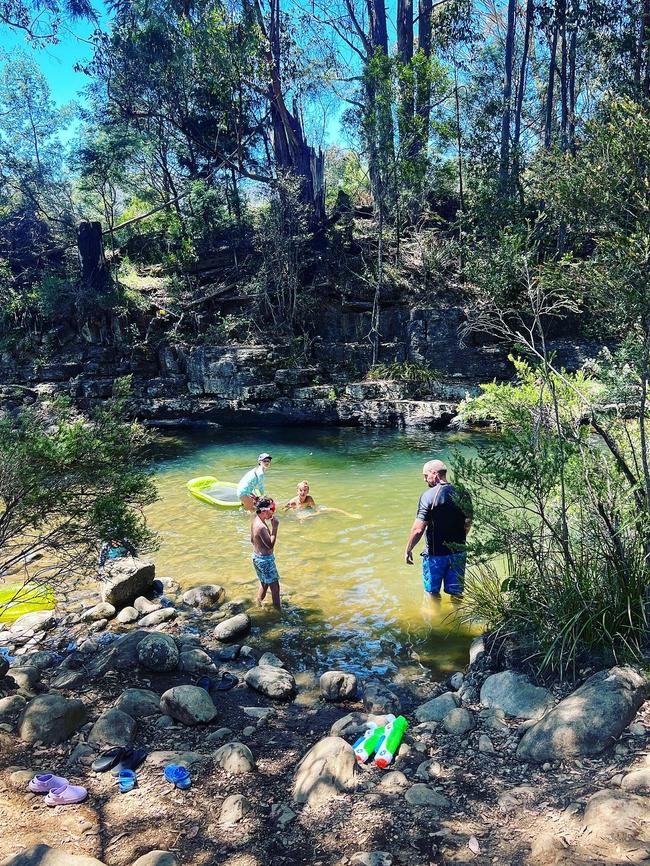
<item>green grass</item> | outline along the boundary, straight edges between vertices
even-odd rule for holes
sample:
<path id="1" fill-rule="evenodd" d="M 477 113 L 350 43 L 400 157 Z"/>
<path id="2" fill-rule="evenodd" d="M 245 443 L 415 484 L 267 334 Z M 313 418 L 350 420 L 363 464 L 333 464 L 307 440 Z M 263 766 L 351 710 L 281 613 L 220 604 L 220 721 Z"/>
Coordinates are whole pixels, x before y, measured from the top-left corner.
<path id="1" fill-rule="evenodd" d="M 24 587 L 19 584 L 11 584 L 0 587 L 0 621 L 11 622 L 24 614 L 39 610 L 50 609 L 54 606 L 55 601 L 53 592 L 49 589 L 44 587 Z"/>

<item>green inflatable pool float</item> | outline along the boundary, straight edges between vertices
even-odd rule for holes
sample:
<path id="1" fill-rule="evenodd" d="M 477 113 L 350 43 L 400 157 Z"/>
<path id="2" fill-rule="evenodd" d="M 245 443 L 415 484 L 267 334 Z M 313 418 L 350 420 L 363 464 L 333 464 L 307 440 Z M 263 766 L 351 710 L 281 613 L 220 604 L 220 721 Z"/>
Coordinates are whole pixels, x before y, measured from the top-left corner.
<path id="1" fill-rule="evenodd" d="M 203 502 L 222 508 L 229 509 L 241 508 L 240 498 L 237 495 L 237 484 L 230 482 L 222 481 L 212 476 L 206 476 L 192 479 L 187 482 L 187 488 L 192 495 Z"/>

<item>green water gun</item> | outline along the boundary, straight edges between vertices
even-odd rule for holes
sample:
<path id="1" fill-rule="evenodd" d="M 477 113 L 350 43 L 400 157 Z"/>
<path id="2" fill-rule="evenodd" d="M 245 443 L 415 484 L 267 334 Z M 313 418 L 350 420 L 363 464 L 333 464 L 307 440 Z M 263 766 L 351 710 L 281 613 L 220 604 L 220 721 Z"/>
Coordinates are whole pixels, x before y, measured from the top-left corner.
<path id="1" fill-rule="evenodd" d="M 370 723 L 364 734 L 353 744 L 353 748 L 356 759 L 359 763 L 366 763 L 379 746 L 385 735 L 385 726 L 379 726 L 375 723 Z M 395 720 L 395 716 L 391 714 L 386 716 L 387 724 Z"/>
<path id="2" fill-rule="evenodd" d="M 409 725 L 405 717 L 400 716 L 385 725 L 383 738 L 376 749 L 375 765 L 383 769 L 387 768 L 393 760 L 405 733 Z"/>

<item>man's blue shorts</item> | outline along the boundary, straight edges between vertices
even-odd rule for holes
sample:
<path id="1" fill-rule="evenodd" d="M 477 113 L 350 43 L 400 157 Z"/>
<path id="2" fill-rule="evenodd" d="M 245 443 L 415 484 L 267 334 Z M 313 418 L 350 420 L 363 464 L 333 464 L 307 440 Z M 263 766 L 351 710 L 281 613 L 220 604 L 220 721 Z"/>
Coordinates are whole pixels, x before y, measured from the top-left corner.
<path id="1" fill-rule="evenodd" d="M 276 567 L 274 554 L 266 555 L 261 555 L 254 553 L 252 557 L 253 564 L 258 578 L 262 585 L 267 586 L 279 581 L 279 575 Z"/>
<path id="2" fill-rule="evenodd" d="M 450 595 L 459 595 L 463 593 L 466 558 L 466 553 L 458 552 L 450 555 L 431 556 L 423 555 L 422 560 L 424 589 L 427 593 L 438 594 L 444 581 L 444 591 Z"/>

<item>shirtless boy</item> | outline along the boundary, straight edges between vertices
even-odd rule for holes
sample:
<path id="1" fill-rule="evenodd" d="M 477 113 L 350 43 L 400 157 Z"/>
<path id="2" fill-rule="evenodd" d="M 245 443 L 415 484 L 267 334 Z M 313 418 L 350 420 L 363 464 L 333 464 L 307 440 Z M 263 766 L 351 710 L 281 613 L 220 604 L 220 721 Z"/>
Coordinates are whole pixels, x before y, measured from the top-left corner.
<path id="1" fill-rule="evenodd" d="M 265 597 L 268 589 L 270 589 L 273 604 L 276 608 L 281 609 L 279 579 L 273 551 L 276 543 L 278 530 L 278 521 L 274 514 L 276 506 L 273 500 L 269 498 L 259 498 L 255 506 L 256 515 L 252 522 L 251 529 L 251 541 L 253 548 L 252 560 L 260 585 L 256 600 L 260 605 Z"/>

